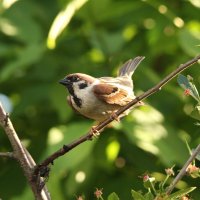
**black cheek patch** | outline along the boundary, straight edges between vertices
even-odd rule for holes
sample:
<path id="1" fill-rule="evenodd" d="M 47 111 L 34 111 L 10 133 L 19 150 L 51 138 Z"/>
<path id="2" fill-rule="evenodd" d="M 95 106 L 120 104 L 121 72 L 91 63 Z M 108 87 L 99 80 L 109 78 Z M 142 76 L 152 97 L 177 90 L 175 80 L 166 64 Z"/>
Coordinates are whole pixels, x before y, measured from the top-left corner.
<path id="1" fill-rule="evenodd" d="M 87 83 L 82 83 L 78 85 L 79 87 L 79 89 L 83 89 L 87 87 L 88 86 Z"/>
<path id="2" fill-rule="evenodd" d="M 72 85 L 68 85 L 67 88 L 74 101 L 74 102 L 76 105 L 76 107 L 77 105 L 80 109 L 82 105 L 82 100 L 75 95 L 74 90 Z"/>
<path id="3" fill-rule="evenodd" d="M 80 109 L 82 105 L 82 100 L 76 96 L 74 94 L 73 99 L 76 105 L 77 105 Z"/>
<path id="4" fill-rule="evenodd" d="M 73 97 L 74 93 L 74 90 L 72 85 L 70 84 L 71 85 L 67 85 L 67 88 L 69 92 Z"/>

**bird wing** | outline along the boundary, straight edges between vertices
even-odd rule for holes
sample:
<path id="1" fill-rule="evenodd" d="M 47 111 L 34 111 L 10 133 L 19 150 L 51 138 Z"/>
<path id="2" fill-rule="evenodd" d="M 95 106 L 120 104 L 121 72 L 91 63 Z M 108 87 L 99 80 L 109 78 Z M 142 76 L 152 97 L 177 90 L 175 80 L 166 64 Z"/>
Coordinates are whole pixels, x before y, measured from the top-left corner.
<path id="1" fill-rule="evenodd" d="M 132 96 L 131 98 L 127 91 L 114 85 L 102 83 L 94 86 L 93 91 L 96 97 L 104 102 L 109 104 L 113 104 L 121 106 L 123 106 L 130 102 L 133 98 Z"/>
<path id="2" fill-rule="evenodd" d="M 127 76 L 131 78 L 131 77 L 133 74 L 135 70 L 140 63 L 145 57 L 141 56 L 139 56 L 137 57 L 129 60 L 123 64 L 119 71 L 118 76 Z"/>
<path id="3" fill-rule="evenodd" d="M 112 84 L 110 85 L 114 84 L 117 84 L 122 85 L 126 87 L 129 87 L 133 89 L 133 83 L 132 79 L 128 79 L 127 77 L 121 77 L 123 76 L 115 78 L 111 77 L 102 77 L 98 79 L 103 83 Z"/>

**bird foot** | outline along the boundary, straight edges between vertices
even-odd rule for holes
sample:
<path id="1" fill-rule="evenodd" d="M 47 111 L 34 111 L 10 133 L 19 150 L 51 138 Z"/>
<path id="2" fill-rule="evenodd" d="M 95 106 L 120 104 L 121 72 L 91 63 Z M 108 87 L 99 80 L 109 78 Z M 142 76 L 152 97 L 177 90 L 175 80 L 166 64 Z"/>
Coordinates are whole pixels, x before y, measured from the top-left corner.
<path id="1" fill-rule="evenodd" d="M 118 115 L 114 112 L 113 111 L 110 117 L 111 117 L 111 119 L 118 121 L 116 122 L 120 122 L 120 119 Z"/>
<path id="2" fill-rule="evenodd" d="M 93 137 L 98 138 L 98 137 L 100 134 L 100 133 L 96 128 L 96 126 L 92 126 L 91 130 Z"/>

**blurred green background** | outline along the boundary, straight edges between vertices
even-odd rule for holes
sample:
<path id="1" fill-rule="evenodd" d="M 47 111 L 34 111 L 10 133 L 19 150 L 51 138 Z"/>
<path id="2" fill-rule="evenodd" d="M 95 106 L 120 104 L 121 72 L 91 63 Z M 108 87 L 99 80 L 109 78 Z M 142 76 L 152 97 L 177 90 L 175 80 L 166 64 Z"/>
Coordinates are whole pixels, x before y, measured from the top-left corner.
<path id="1" fill-rule="evenodd" d="M 105 76 L 115 76 L 119 65 L 129 59 L 139 55 L 146 57 L 134 74 L 135 92 L 138 95 L 152 87 L 178 66 L 200 53 L 200 19 L 200 1 L 190 0 L 165 1 L 157 0 L 87 0 L 79 0 L 73 1 L 59 0 L 55 1 L 51 0 L 20 0 L 16 1 L 0 0 L 0 90 L 1 96 L 8 105 L 8 110 L 19 136 L 37 162 L 41 161 L 59 148 L 86 133 L 94 121 L 82 117 L 73 112 L 66 103 L 66 90 L 57 82 L 67 74 L 74 72 L 87 73 L 96 77 Z M 95 188 L 103 188 L 104 197 L 115 190 L 121 199 L 131 199 L 131 189 L 144 190 L 142 180 L 138 177 L 148 171 L 159 180 L 163 179 L 165 173 L 164 169 L 176 164 L 175 171 L 179 170 L 189 156 L 185 141 L 193 148 L 200 143 L 200 133 L 199 126 L 195 126 L 196 121 L 188 116 L 195 102 L 192 98 L 184 96 L 183 90 L 178 86 L 175 78 L 159 92 L 145 100 L 146 106 L 135 110 L 119 124 L 115 124 L 113 128 L 106 129 L 100 137 L 91 142 L 86 142 L 56 161 L 52 167 L 47 185 L 52 196 L 55 200 L 75 199 L 80 195 L 85 195 L 86 199 L 94 199 Z M 22 200 L 33 199 L 32 193 L 18 164 L 12 160 L 0 158 L 0 198 L 4 200 Z M 199 180 L 185 177 L 177 187 L 182 188 L 190 186 L 198 186 L 191 196 L 194 200 L 200 199 Z M 13 151 L 3 130 L 0 128 L 0 151 Z M 200 88 L 199 65 L 196 64 L 183 73 L 193 75 L 197 88 Z"/>

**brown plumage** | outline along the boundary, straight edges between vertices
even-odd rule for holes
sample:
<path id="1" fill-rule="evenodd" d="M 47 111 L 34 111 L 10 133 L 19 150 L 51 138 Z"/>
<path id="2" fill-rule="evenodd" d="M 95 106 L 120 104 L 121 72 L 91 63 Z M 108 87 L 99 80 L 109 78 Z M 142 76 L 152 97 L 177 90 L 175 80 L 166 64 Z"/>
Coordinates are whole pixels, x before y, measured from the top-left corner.
<path id="1" fill-rule="evenodd" d="M 134 99 L 132 97 L 131 99 L 128 95 L 127 91 L 117 87 L 107 84 L 104 83 L 102 84 L 95 85 L 93 90 L 95 95 L 101 100 L 109 104 L 113 104 L 121 106 L 123 106 L 125 105 L 132 100 Z"/>
<path id="2" fill-rule="evenodd" d="M 124 64 L 119 71 L 118 77 L 115 78 L 111 77 L 107 77 L 95 78 L 86 74 L 78 73 L 68 75 L 62 80 L 59 82 L 66 87 L 69 92 L 69 96 L 68 101 L 71 107 L 77 111 L 81 114 L 87 117 L 98 121 L 102 121 L 106 118 L 112 113 L 116 111 L 121 107 L 125 105 L 135 98 L 134 94 L 133 89 L 132 75 L 137 67 L 144 58 L 139 56 L 134 59 L 129 60 Z M 130 111 L 128 110 L 126 114 Z"/>

